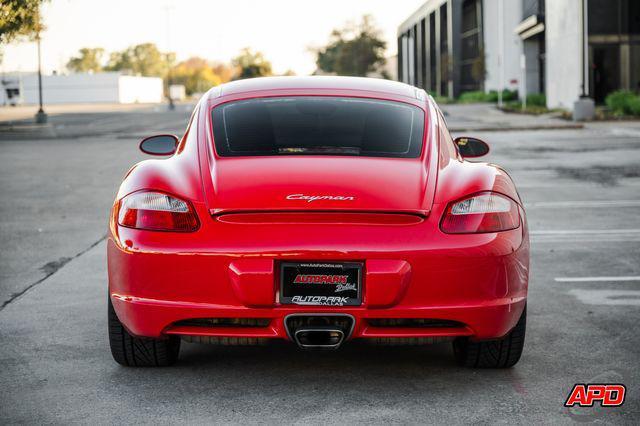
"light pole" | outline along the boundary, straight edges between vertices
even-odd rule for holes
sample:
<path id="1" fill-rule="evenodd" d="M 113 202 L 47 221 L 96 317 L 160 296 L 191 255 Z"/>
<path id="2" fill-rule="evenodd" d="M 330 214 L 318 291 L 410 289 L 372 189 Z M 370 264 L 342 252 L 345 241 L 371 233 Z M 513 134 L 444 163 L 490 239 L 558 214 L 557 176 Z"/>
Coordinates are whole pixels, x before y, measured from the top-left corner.
<path id="1" fill-rule="evenodd" d="M 594 99 L 589 97 L 589 67 L 588 34 L 588 0 L 582 0 L 581 8 L 582 16 L 581 22 L 582 26 L 582 68 L 581 72 L 582 76 L 582 92 L 578 99 L 574 102 L 573 109 L 573 121 L 579 121 L 592 120 L 595 115 L 595 103 Z"/>
<path id="2" fill-rule="evenodd" d="M 37 21 L 36 23 L 37 27 L 36 38 L 37 45 L 38 63 L 38 80 L 39 102 L 39 109 L 35 116 L 36 123 L 43 124 L 47 122 L 47 115 L 44 111 L 43 106 L 42 81 L 41 62 L 41 48 L 40 25 L 40 6 L 38 5 Z"/>
<path id="3" fill-rule="evenodd" d="M 502 109 L 503 105 L 504 75 L 504 36 L 503 32 L 504 30 L 503 13 L 504 15 L 503 6 L 503 0 L 498 0 L 498 35 L 499 53 L 499 74 L 498 107 Z"/>
<path id="4" fill-rule="evenodd" d="M 170 61 L 169 64 L 167 79 L 167 90 L 169 105 L 169 110 L 174 110 L 175 106 L 173 101 L 171 92 L 172 76 L 172 64 Z M 170 39 L 170 15 L 172 7 L 166 4 L 165 9 L 166 13 L 167 35 L 167 46 L 168 50 L 167 55 L 170 55 L 171 46 Z"/>
<path id="5" fill-rule="evenodd" d="M 589 96 L 589 71 L 588 28 L 588 4 L 587 0 L 583 0 L 582 5 L 582 10 L 583 14 L 582 19 L 582 63 L 583 67 L 582 86 L 582 92 L 581 97 L 585 98 Z"/>

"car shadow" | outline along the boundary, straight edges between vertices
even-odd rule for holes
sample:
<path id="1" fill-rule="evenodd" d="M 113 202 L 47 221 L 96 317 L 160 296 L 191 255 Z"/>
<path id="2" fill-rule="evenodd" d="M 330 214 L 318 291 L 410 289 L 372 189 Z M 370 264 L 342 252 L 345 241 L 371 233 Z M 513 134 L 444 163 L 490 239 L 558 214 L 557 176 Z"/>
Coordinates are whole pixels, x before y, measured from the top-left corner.
<path id="1" fill-rule="evenodd" d="M 160 400 L 164 411 L 188 412 L 206 407 L 214 418 L 224 418 L 233 422 L 246 419 L 273 422 L 277 419 L 286 419 L 286 423 L 334 423 L 338 417 L 345 423 L 380 423 L 381 419 L 400 419 L 407 423 L 414 423 L 418 418 L 428 422 L 428 415 L 459 422 L 458 414 L 445 408 L 465 400 L 483 408 L 495 398 L 487 393 L 487 383 L 521 399 L 526 391 L 519 373 L 513 370 L 475 370 L 458 366 L 455 362 L 451 345 L 447 343 L 421 346 L 374 346 L 364 343 L 350 342 L 337 351 L 313 352 L 299 350 L 294 344 L 285 342 L 253 347 L 222 346 L 183 344 L 178 362 L 170 368 L 112 368 L 109 383 L 119 383 L 117 391 L 130 396 L 125 404 L 147 407 Z M 481 415 L 478 419 L 489 420 Z"/>
<path id="2" fill-rule="evenodd" d="M 366 372 L 369 368 L 380 372 L 380 368 L 393 369 L 400 366 L 404 369 L 411 367 L 446 368 L 458 368 L 455 363 L 450 343 L 445 343 L 420 346 L 379 346 L 357 342 L 349 342 L 338 350 L 322 351 L 305 351 L 288 342 L 274 342 L 264 346 L 228 346 L 206 345 L 183 343 L 178 364 L 181 367 L 197 366 L 201 368 L 224 366 L 228 369 L 238 368 L 246 369 L 247 364 L 260 366 L 262 371 L 271 371 L 275 373 L 291 372 L 294 368 L 305 372 L 324 371 L 329 368 L 338 373 L 343 369 L 352 373 L 359 370 Z"/>

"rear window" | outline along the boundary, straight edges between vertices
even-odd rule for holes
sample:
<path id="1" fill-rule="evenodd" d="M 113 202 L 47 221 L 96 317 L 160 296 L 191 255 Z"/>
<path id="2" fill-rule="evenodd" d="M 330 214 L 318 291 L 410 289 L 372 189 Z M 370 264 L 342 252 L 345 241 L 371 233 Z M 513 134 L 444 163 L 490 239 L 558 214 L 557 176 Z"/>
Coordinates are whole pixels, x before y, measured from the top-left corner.
<path id="1" fill-rule="evenodd" d="M 415 106 L 398 102 L 344 97 L 275 97 L 252 99 L 227 103 L 214 108 L 212 114 L 214 137 L 217 153 L 221 156 L 310 155 L 342 155 L 411 158 L 419 157 L 421 151 L 425 117 L 423 110 Z"/>

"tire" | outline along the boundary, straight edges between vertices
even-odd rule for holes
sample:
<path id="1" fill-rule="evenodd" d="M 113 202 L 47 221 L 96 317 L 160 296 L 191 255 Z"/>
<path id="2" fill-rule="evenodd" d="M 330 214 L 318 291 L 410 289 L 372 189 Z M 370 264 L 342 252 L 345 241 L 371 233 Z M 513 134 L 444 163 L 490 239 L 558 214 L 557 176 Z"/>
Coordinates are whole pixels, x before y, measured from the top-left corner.
<path id="1" fill-rule="evenodd" d="M 513 330 L 503 338 L 498 340 L 480 341 L 475 342 L 466 337 L 456 339 L 453 343 L 454 353 L 458 364 L 466 367 L 479 368 L 508 368 L 512 367 L 519 361 L 524 347 L 526 323 L 526 307 Z"/>
<path id="2" fill-rule="evenodd" d="M 167 339 L 161 339 L 140 338 L 134 337 L 127 332 L 118 318 L 113 307 L 110 297 L 108 297 L 108 327 L 109 341 L 112 355 L 115 361 L 124 366 L 139 367 L 154 367 L 169 366 L 175 363 L 178 357 L 180 346 L 180 340 L 177 336 L 172 336 Z"/>

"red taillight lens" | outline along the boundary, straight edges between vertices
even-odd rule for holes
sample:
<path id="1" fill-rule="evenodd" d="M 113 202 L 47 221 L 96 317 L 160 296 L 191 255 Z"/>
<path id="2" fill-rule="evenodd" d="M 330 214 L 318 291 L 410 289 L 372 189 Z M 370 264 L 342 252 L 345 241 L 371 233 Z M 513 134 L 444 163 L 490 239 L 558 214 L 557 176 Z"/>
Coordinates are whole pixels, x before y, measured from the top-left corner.
<path id="1" fill-rule="evenodd" d="M 516 202 L 505 196 L 491 192 L 484 192 L 470 197 L 466 199 L 452 203 L 448 206 L 441 222 L 441 230 L 446 233 L 484 233 L 504 231 L 518 228 L 520 224 L 519 208 Z"/>
<path id="2" fill-rule="evenodd" d="M 199 223 L 195 212 L 189 203 L 166 194 L 155 192 L 137 192 L 120 199 L 118 213 L 118 223 L 123 226 L 139 229 L 164 231 L 187 232 L 195 231 L 198 227 Z"/>

